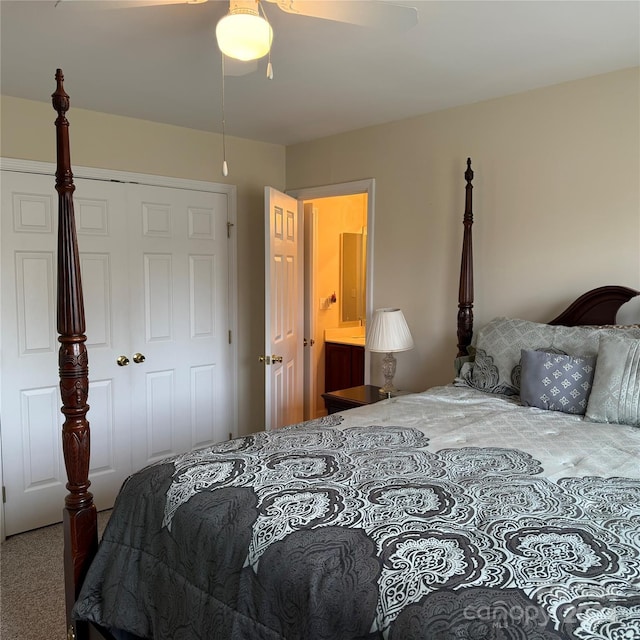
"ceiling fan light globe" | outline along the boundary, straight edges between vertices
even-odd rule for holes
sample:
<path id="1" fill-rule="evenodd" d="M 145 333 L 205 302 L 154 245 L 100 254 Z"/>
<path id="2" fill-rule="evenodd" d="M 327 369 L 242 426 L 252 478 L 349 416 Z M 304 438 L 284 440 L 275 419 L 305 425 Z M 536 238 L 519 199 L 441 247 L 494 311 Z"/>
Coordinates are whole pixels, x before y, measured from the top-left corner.
<path id="1" fill-rule="evenodd" d="M 264 56 L 269 52 L 273 37 L 273 30 L 267 21 L 260 16 L 243 13 L 234 15 L 230 13 L 221 19 L 216 26 L 216 37 L 218 46 L 223 54 L 229 57 L 243 61 L 255 60 Z"/>

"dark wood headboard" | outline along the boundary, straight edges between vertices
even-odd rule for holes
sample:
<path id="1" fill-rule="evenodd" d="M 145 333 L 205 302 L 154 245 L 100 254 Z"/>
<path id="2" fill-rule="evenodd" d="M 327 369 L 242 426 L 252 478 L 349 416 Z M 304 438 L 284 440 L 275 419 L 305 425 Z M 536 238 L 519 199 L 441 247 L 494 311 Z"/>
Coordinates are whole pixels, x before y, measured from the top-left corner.
<path id="1" fill-rule="evenodd" d="M 627 287 L 615 285 L 609 285 L 590 290 L 574 301 L 565 311 L 549 322 L 549 324 L 570 326 L 583 325 L 594 325 L 615 324 L 617 312 L 622 305 L 637 296 L 640 292 Z"/>

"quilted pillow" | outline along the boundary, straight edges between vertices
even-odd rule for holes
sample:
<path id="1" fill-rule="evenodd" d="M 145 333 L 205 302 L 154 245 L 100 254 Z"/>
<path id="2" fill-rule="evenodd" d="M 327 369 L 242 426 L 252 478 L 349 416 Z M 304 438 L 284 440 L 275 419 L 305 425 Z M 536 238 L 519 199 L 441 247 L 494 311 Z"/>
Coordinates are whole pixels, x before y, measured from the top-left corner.
<path id="1" fill-rule="evenodd" d="M 586 411 L 588 399 L 591 391 L 596 359 L 596 356 L 575 356 L 544 351 L 521 350 L 521 381 L 520 398 L 523 405 L 536 407 L 542 409 L 582 415 Z"/>
<path id="2" fill-rule="evenodd" d="M 598 352 L 600 337 L 605 335 L 630 337 L 640 339 L 640 328 L 630 327 L 602 328 L 586 326 L 569 327 L 558 325 L 552 325 L 511 318 L 500 317 L 493 320 L 479 330 L 475 342 L 475 359 L 473 364 L 464 364 L 455 384 L 469 386 L 486 392 L 517 396 L 520 392 L 521 367 L 520 360 L 522 349 L 552 351 L 579 356 L 595 356 Z"/>
<path id="3" fill-rule="evenodd" d="M 634 339 L 609 335 L 601 337 L 592 391 L 585 416 L 592 421 L 626 424 L 640 427 L 640 339 Z"/>
<path id="4" fill-rule="evenodd" d="M 478 331 L 475 346 L 475 359 L 472 367 L 463 370 L 461 374 L 464 384 L 487 392 L 511 395 L 517 395 L 519 391 L 519 363 L 522 349 L 538 349 L 551 347 L 555 328 L 549 325 L 511 318 L 496 318 Z"/>
<path id="5" fill-rule="evenodd" d="M 575 355 L 596 355 L 598 352 L 600 340 L 602 336 L 612 336 L 636 338 L 640 338 L 640 328 L 633 325 L 616 325 L 609 327 L 581 326 L 574 327 L 557 326 L 553 341 L 553 347 Z"/>

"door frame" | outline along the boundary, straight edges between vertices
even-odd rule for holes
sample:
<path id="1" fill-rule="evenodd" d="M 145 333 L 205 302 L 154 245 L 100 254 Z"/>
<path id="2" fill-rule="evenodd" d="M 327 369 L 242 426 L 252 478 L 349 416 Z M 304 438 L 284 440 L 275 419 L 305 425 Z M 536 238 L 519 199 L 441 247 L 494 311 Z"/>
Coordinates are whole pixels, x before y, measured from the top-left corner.
<path id="1" fill-rule="evenodd" d="M 304 333 L 305 339 L 303 353 L 304 368 L 303 379 L 303 407 L 305 420 L 315 418 L 314 404 L 313 400 L 318 396 L 317 371 L 313 357 L 313 351 L 316 319 L 314 311 L 314 302 L 316 298 L 316 281 L 315 274 L 317 267 L 317 223 L 318 213 L 315 206 L 312 202 L 302 202 L 304 213 L 304 238 L 303 249 L 304 257 L 303 312 Z"/>
<path id="2" fill-rule="evenodd" d="M 366 306 L 365 313 L 366 323 L 370 321 L 373 311 L 374 256 L 375 187 L 375 178 L 365 179 L 319 186 L 286 190 L 285 192 L 298 200 L 298 204 L 301 215 L 304 215 L 303 211 L 304 203 L 316 199 L 339 196 L 344 196 L 367 193 L 367 230 L 366 253 Z M 370 353 L 365 348 L 365 361 L 364 384 L 370 384 Z M 305 307 L 305 320 L 314 313 L 313 299 L 310 298 L 308 303 Z M 308 288 L 314 289 L 313 285 L 310 285 L 309 279 L 313 274 L 305 274 L 305 293 Z M 305 371 L 305 381 L 315 379 L 310 369 Z M 310 368 L 313 364 L 310 357 L 305 364 Z M 304 394 L 309 393 L 305 385 Z M 305 246 L 305 254 L 308 247 Z"/>
<path id="3" fill-rule="evenodd" d="M 78 166 L 73 166 L 73 177 L 105 181 L 128 182 L 196 191 L 224 193 L 228 198 L 227 219 L 229 232 L 228 259 L 229 263 L 228 298 L 229 302 L 228 317 L 228 324 L 231 335 L 231 370 L 227 373 L 232 383 L 231 433 L 235 437 L 238 432 L 238 321 L 237 278 L 237 235 L 230 230 L 237 229 L 237 187 L 234 185 L 122 171 Z M 52 177 L 51 188 L 55 192 L 55 177 L 56 167 L 54 163 L 0 157 L 0 171 L 7 171 L 47 175 Z M 4 505 L 0 504 L 0 541 L 5 540 L 4 517 Z M 0 439 L 0 479 L 4 482 L 2 465 L 1 436 Z M 0 403 L 0 435 L 2 427 L 2 407 Z M 0 350 L 2 345 L 0 332 Z"/>

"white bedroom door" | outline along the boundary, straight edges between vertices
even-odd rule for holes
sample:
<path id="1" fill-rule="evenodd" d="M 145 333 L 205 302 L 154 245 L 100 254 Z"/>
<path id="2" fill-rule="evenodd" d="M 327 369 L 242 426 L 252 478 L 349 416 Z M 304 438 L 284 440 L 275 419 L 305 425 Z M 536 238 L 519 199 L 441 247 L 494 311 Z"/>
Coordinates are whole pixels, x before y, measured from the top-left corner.
<path id="1" fill-rule="evenodd" d="M 268 430 L 303 421 L 303 378 L 304 374 L 303 347 L 304 314 L 303 305 L 303 241 L 302 211 L 297 200 L 270 187 L 265 187 L 265 393 L 265 428 Z"/>
<path id="2" fill-rule="evenodd" d="M 77 179 L 74 200 L 85 302 L 90 383 L 88 420 L 91 426 L 91 488 L 98 510 L 110 507 L 124 478 L 146 462 L 225 439 L 233 429 L 233 364 L 228 337 L 229 319 L 228 203 L 226 194 Z M 52 176 L 2 171 L 2 355 L 1 402 L 2 468 L 6 499 L 4 514 L 6 536 L 61 520 L 66 479 L 61 446 L 62 413 L 58 385 L 55 272 L 57 220 L 57 200 Z M 116 363 L 121 355 L 129 361 L 125 367 Z"/>

